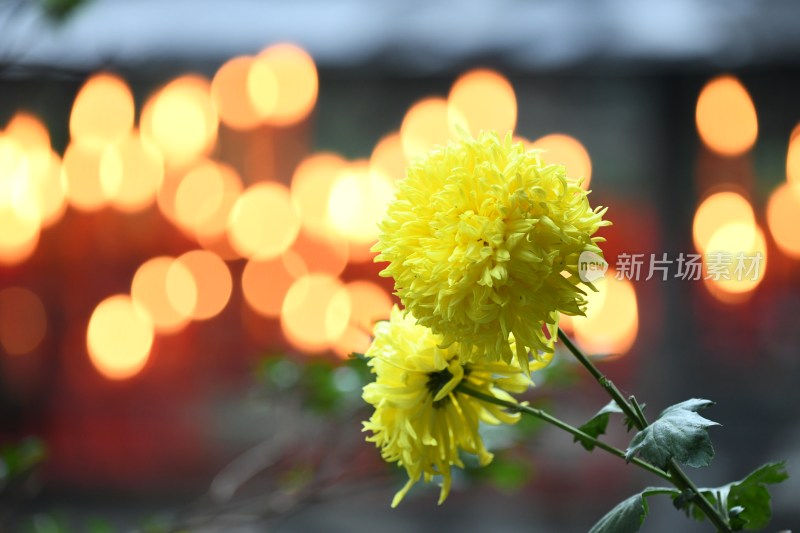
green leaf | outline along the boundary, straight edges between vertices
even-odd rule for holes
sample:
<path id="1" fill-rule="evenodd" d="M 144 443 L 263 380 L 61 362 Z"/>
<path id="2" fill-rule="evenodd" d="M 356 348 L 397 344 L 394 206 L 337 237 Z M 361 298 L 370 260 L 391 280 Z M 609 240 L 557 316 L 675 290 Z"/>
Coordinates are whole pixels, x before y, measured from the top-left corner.
<path id="1" fill-rule="evenodd" d="M 665 469 L 672 458 L 683 464 L 694 467 L 707 466 L 715 453 L 706 428 L 720 424 L 704 418 L 695 412 L 714 404 L 710 400 L 692 399 L 669 407 L 660 414 L 658 419 L 634 436 L 626 453 L 626 460 L 629 461 L 637 454 L 650 463 Z"/>
<path id="2" fill-rule="evenodd" d="M 89 533 L 114 533 L 115 529 L 107 522 L 104 520 L 93 518 L 88 520 L 88 524 L 87 525 Z"/>
<path id="3" fill-rule="evenodd" d="M 540 432 L 545 427 L 549 424 L 535 416 L 524 416 L 519 419 L 517 423 L 507 427 L 509 427 L 518 434 L 518 441 L 531 440 L 532 437 Z M 551 408 L 552 403 L 546 399 L 542 398 L 531 401 L 531 406 L 542 410 L 547 411 Z"/>
<path id="4" fill-rule="evenodd" d="M 616 506 L 593 526 L 589 533 L 634 533 L 638 531 L 646 516 L 648 511 L 647 503 L 642 494 L 637 494 L 623 501 Z"/>
<path id="5" fill-rule="evenodd" d="M 648 488 L 642 492 L 631 497 L 621 502 L 598 521 L 592 528 L 589 533 L 634 533 L 638 532 L 649 510 L 646 497 L 656 494 L 680 494 L 677 490 L 668 488 Z"/>
<path id="6" fill-rule="evenodd" d="M 766 485 L 781 483 L 789 477 L 785 469 L 785 462 L 777 462 L 764 465 L 739 482 L 731 484 L 726 506 L 730 509 L 740 506 L 744 508 L 735 517 L 737 524 L 741 523 L 741 527 L 735 529 L 759 530 L 767 526 L 771 518 L 770 495 Z"/>
<path id="7" fill-rule="evenodd" d="M 134 530 L 137 533 L 189 533 L 188 530 L 183 528 L 177 530 L 170 515 L 152 515 L 143 519 L 140 523 L 139 527 Z"/>
<path id="8" fill-rule="evenodd" d="M 40 0 L 41 3 L 47 15 L 58 21 L 62 21 L 72 14 L 74 11 L 82 5 L 89 2 L 86 0 Z"/>
<path id="9" fill-rule="evenodd" d="M 31 517 L 25 530 L 30 533 L 70 533 L 66 525 L 65 526 L 65 521 L 62 517 L 53 515 L 46 513 L 37 513 Z"/>
<path id="10" fill-rule="evenodd" d="M 729 516 L 732 529 L 736 531 L 744 529 L 753 530 L 760 530 L 767 526 L 771 518 L 770 495 L 766 485 L 780 483 L 789 477 L 785 470 L 785 462 L 781 461 L 763 465 L 741 480 L 717 488 L 703 488 L 699 490 L 713 505 L 725 508 Z M 705 518 L 693 502 L 686 501 L 684 505 L 679 505 L 696 519 L 701 521 Z"/>
<path id="11" fill-rule="evenodd" d="M 344 366 L 353 369 L 357 374 L 361 382 L 362 386 L 375 380 L 375 375 L 371 372 L 369 367 L 364 362 L 364 360 L 357 358 L 349 359 L 344 362 Z"/>
<path id="12" fill-rule="evenodd" d="M 317 412 L 324 413 L 335 410 L 341 403 L 343 396 L 342 392 L 335 386 L 334 375 L 335 365 L 326 361 L 313 361 L 305 365 L 302 381 L 304 388 L 306 405 L 311 409 Z"/>
<path id="13" fill-rule="evenodd" d="M 296 386 L 302 374 L 302 369 L 300 364 L 283 354 L 271 354 L 266 356 L 260 361 L 256 370 L 256 376 L 259 382 L 269 387 L 274 387 L 280 389 L 287 389 Z"/>
<path id="14" fill-rule="evenodd" d="M 621 408 L 613 400 L 602 408 L 591 418 L 585 423 L 579 427 L 581 431 L 595 438 L 605 433 L 611 413 L 622 413 Z M 595 446 L 590 440 L 576 436 L 573 442 L 580 442 L 585 449 L 591 451 Z"/>
<path id="15" fill-rule="evenodd" d="M 45 444 L 39 439 L 35 437 L 27 437 L 17 444 L 8 444 L 0 448 L 0 482 L 20 477 L 40 464 L 47 458 L 47 450 Z"/>
<path id="16" fill-rule="evenodd" d="M 521 489 L 530 478 L 531 474 L 531 466 L 523 462 L 516 461 L 510 461 L 501 457 L 497 457 L 490 464 L 483 468 L 486 472 L 487 476 L 493 484 L 499 488 L 511 491 Z"/>

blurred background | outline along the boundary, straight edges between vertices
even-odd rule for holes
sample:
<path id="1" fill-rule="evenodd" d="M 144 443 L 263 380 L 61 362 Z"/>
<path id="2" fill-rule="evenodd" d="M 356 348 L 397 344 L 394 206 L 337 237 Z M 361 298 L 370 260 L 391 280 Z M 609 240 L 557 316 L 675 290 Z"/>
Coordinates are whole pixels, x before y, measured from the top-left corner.
<path id="1" fill-rule="evenodd" d="M 365 371 L 346 355 L 367 349 L 372 322 L 386 316 L 395 298 L 368 250 L 376 238 L 375 226 L 408 160 L 456 136 L 456 129 L 508 131 L 585 181 L 593 205 L 607 205 L 614 226 L 602 230 L 610 273 L 590 298 L 588 317 L 563 324 L 624 391 L 640 395 L 652 417 L 668 405 L 696 396 L 719 402 L 707 415 L 724 426 L 711 429 L 717 453 L 711 468 L 691 473 L 700 486 L 728 483 L 770 460 L 787 459 L 791 480 L 773 490 L 774 531 L 800 525 L 796 496 L 800 490 L 800 124 L 800 6 L 788 1 L 502 1 L 490 3 L 426 2 L 195 0 L 4 0 L 0 5 L 0 531 L 375 531 L 585 531 L 617 501 L 656 481 L 601 454 L 587 454 L 560 432 L 526 422 L 513 429 L 487 428 L 486 438 L 497 455 L 492 467 L 461 472 L 447 504 L 436 507 L 436 488 L 417 487 L 396 511 L 388 507 L 403 473 L 384 465 L 359 428 L 369 414 L 359 397 Z M 578 425 L 607 401 L 566 356 L 559 356 L 527 399 Z M 733 249 L 762 257 L 757 276 L 740 281 L 680 275 L 678 257 Z M 707 531 L 676 513 L 669 501 L 656 500 L 643 532 Z M 642 276 L 626 276 L 618 257 L 643 253 Z M 614 420 L 608 439 L 624 447 L 625 430 Z M 647 278 L 651 254 L 668 270 Z"/>

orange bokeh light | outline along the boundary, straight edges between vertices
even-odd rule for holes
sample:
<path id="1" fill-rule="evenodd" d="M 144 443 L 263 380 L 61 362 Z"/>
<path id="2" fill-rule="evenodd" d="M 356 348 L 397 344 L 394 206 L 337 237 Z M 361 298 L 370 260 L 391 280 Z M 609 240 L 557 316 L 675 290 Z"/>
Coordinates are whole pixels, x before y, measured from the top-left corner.
<path id="1" fill-rule="evenodd" d="M 695 247 L 700 253 L 704 253 L 713 234 L 723 226 L 730 223 L 739 223 L 746 224 L 753 228 L 755 227 L 755 216 L 749 201 L 739 193 L 732 191 L 721 191 L 712 194 L 703 200 L 697 209 L 693 223 L 693 236 Z M 750 242 L 744 244 L 749 247 Z"/>
<path id="2" fill-rule="evenodd" d="M 9 122 L 4 134 L 17 143 L 27 157 L 30 186 L 34 189 L 38 198 L 40 222 L 42 227 L 48 227 L 59 221 L 66 209 L 66 182 L 61 163 L 61 158 L 51 149 L 49 132 L 45 126 L 36 116 L 23 112 L 17 112 Z"/>
<path id="3" fill-rule="evenodd" d="M 175 192 L 174 211 L 176 219 L 180 226 L 192 234 L 207 225 L 221 209 L 225 191 L 225 185 L 220 166 L 211 161 L 205 161 L 204 163 L 196 166 L 187 172 L 181 179 Z"/>
<path id="4" fill-rule="evenodd" d="M 288 341 L 296 348 L 307 353 L 319 353 L 327 350 L 340 339 L 345 332 L 350 318 L 352 307 L 349 293 L 338 278 L 322 274 L 313 274 L 299 278 L 293 283 L 287 293 L 282 306 L 281 317 L 282 330 Z"/>
<path id="5" fill-rule="evenodd" d="M 476 137 L 481 131 L 495 130 L 502 135 L 507 131 L 513 131 L 515 127 L 517 118 L 517 103 L 514 90 L 510 82 L 502 75 L 494 71 L 486 69 L 474 69 L 460 76 L 453 84 L 448 99 L 448 111 L 450 123 L 454 124 L 464 122 L 469 133 Z"/>
<path id="6" fill-rule="evenodd" d="M 38 117 L 25 112 L 16 112 L 8 123 L 3 133 L 17 142 L 28 152 L 37 150 L 45 153 L 49 153 L 51 148 L 51 144 L 49 132 L 46 127 Z"/>
<path id="7" fill-rule="evenodd" d="M 102 183 L 102 161 L 103 155 L 108 145 L 94 140 L 78 140 L 70 143 L 65 152 L 63 160 L 63 167 L 67 184 L 68 202 L 76 209 L 86 212 L 96 211 L 106 206 L 108 202 Z"/>
<path id="8" fill-rule="evenodd" d="M 550 134 L 538 139 L 529 145 L 529 149 L 538 149 L 545 150 L 539 156 L 545 163 L 565 166 L 568 178 L 576 180 L 584 177 L 581 187 L 587 190 L 591 181 L 592 171 L 591 159 L 587 151 L 580 141 L 571 136 L 563 134 Z"/>
<path id="9" fill-rule="evenodd" d="M 42 171 L 39 166 L 46 167 L 50 159 L 51 149 L 49 132 L 43 123 L 36 116 L 23 112 L 17 112 L 8 123 L 6 129 L 0 132 L 4 137 L 16 143 L 18 149 L 25 153 L 32 175 Z"/>
<path id="10" fill-rule="evenodd" d="M 229 165 L 208 159 L 202 159 L 183 173 L 169 176 L 159 189 L 157 198 L 159 207 L 162 213 L 188 236 L 195 239 L 204 247 L 221 254 L 223 249 L 228 250 L 224 255 L 228 259 L 240 257 L 227 243 L 227 224 L 232 209 L 242 192 L 242 182 L 237 172 Z"/>
<path id="11" fill-rule="evenodd" d="M 277 126 L 288 126 L 298 123 L 309 115 L 313 109 L 318 95 L 318 76 L 315 64 L 310 55 L 300 48 L 292 44 L 283 43 L 269 46 L 257 56 L 251 66 L 247 82 L 249 95 L 254 107 L 265 122 Z"/>
<path id="12" fill-rule="evenodd" d="M 569 317 L 569 322 L 578 343 L 587 351 L 593 354 L 619 356 L 627 353 L 635 341 L 638 333 L 638 306 L 636 294 L 632 283 L 626 279 L 618 280 L 614 271 L 610 268 L 604 278 L 594 283 L 599 292 L 587 291 L 587 309 L 585 317 L 579 316 Z"/>
<path id="13" fill-rule="evenodd" d="M 107 378 L 117 380 L 131 378 L 140 372 L 148 361 L 154 338 L 153 326 L 146 312 L 139 307 L 129 296 L 120 294 L 104 299 L 94 310 L 88 324 L 87 333 L 87 346 L 91 362 L 100 373 Z"/>
<path id="14" fill-rule="evenodd" d="M 379 320 L 388 320 L 392 307 L 392 299 L 385 289 L 372 281 L 362 280 L 347 283 L 345 287 L 350 295 L 353 308 L 350 322 L 361 330 L 371 333 L 375 324 Z"/>
<path id="15" fill-rule="evenodd" d="M 114 142 L 127 136 L 133 127 L 135 110 L 133 96 L 126 82 L 118 76 L 107 73 L 100 73 L 89 78 L 80 90 L 74 102 L 70 119 L 70 133 L 73 140 L 92 140 L 102 142 Z"/>
<path id="16" fill-rule="evenodd" d="M 274 318 L 280 316 L 285 296 L 289 289 L 297 278 L 305 274 L 300 270 L 303 266 L 302 261 L 286 261 L 284 256 L 266 261 L 259 261 L 251 260 L 247 262 L 242 274 L 242 288 L 245 300 L 252 309 L 262 316 Z"/>
<path id="17" fill-rule="evenodd" d="M 156 194 L 164 178 L 164 162 L 160 151 L 154 143 L 135 132 L 117 143 L 108 145 L 103 152 L 100 163 L 101 189 L 111 205 L 121 211 L 129 213 L 140 211 L 148 207 L 154 202 Z"/>
<path id="18" fill-rule="evenodd" d="M 198 289 L 191 271 L 183 263 L 176 263 L 173 257 L 161 256 L 147 261 L 138 268 L 133 278 L 131 286 L 131 296 L 140 308 L 147 313 L 156 331 L 160 333 L 174 333 L 184 328 L 196 309 Z"/>
<path id="19" fill-rule="evenodd" d="M 195 228 L 195 233 L 200 243 L 204 245 L 210 240 L 226 237 L 227 226 L 231 211 L 242 193 L 243 187 L 242 180 L 234 168 L 224 163 L 216 163 L 215 167 L 221 179 L 222 193 L 219 201 L 208 199 L 204 201 L 212 202 L 217 206 L 215 210 L 199 224 Z"/>
<path id="20" fill-rule="evenodd" d="M 369 164 L 365 161 L 356 161 L 344 168 L 337 176 L 332 186 L 328 204 L 329 219 L 333 229 L 356 245 L 370 244 L 376 241 L 378 236 L 378 222 L 384 214 L 389 203 L 394 198 L 394 184 L 388 176 L 370 171 Z"/>
<path id="21" fill-rule="evenodd" d="M 404 154 L 408 160 L 421 156 L 426 153 L 436 145 L 446 145 L 453 137 L 453 128 L 451 127 L 452 111 L 448 112 L 448 105 L 445 99 L 437 97 L 430 97 L 422 100 L 413 105 L 406 113 L 401 125 L 400 132 Z"/>
<path id="22" fill-rule="evenodd" d="M 349 322 L 343 335 L 334 346 L 334 350 L 338 355 L 345 357 L 354 352 L 365 353 L 371 342 L 371 336 L 375 323 L 379 320 L 389 319 L 392 307 L 392 300 L 389 294 L 380 286 L 373 282 L 364 280 L 358 280 L 344 285 L 350 296 L 352 310 Z"/>
<path id="23" fill-rule="evenodd" d="M 788 256 L 800 260 L 800 183 L 791 182 L 780 185 L 771 195 L 767 207 L 767 220 L 770 231 L 779 249 Z"/>
<path id="24" fill-rule="evenodd" d="M 167 170 L 156 194 L 156 202 L 159 210 L 163 216 L 173 224 L 183 229 L 177 217 L 175 204 L 176 202 L 177 191 L 185 174 L 182 172 L 172 172 Z M 206 160 L 201 160 L 201 164 Z"/>
<path id="25" fill-rule="evenodd" d="M 26 186 L 28 182 L 29 164 L 29 159 L 24 149 L 17 141 L 12 138 L 0 133 L 0 183 L 9 188 L 13 184 L 16 190 L 20 187 Z M 13 192 L 9 189 L 6 194 Z"/>
<path id="26" fill-rule="evenodd" d="M 199 244 L 204 249 L 213 252 L 225 261 L 231 261 L 241 259 L 241 257 L 231 246 L 226 233 L 214 236 L 207 236 L 199 235 L 197 236 Z"/>
<path id="27" fill-rule="evenodd" d="M 0 229 L 0 264 L 17 264 L 27 259 L 35 250 L 39 240 L 41 226 L 40 201 L 36 190 L 31 182 L 29 159 L 21 146 L 14 140 L 0 134 Z"/>
<path id="28" fill-rule="evenodd" d="M 24 262 L 32 255 L 38 244 L 40 233 L 40 226 L 38 218 L 31 218 L 26 213 L 0 201 L 0 226 L 4 229 L 0 237 L 0 265 L 13 265 Z"/>
<path id="29" fill-rule="evenodd" d="M 224 309 L 230 298 L 232 290 L 232 280 L 230 272 L 224 261 L 217 255 L 211 252 L 202 250 L 195 250 L 186 253 L 177 258 L 170 268 L 174 269 L 181 265 L 191 273 L 196 289 L 196 302 L 190 314 L 191 318 L 197 320 L 206 320 L 216 316 Z M 180 272 L 172 275 L 181 276 Z"/>
<path id="30" fill-rule="evenodd" d="M 51 227 L 61 219 L 67 207 L 67 180 L 61 159 L 56 153 L 51 151 L 48 155 L 46 166 L 40 167 L 37 172 L 32 166 L 32 180 L 38 191 L 40 215 L 42 227 Z"/>
<path id="31" fill-rule="evenodd" d="M 254 59 L 251 63 L 247 73 L 246 86 L 247 97 L 255 111 L 257 117 L 260 121 L 268 117 L 275 112 L 278 104 L 279 86 L 278 80 L 275 72 L 267 61 Z"/>
<path id="32" fill-rule="evenodd" d="M 337 276 L 343 272 L 347 265 L 349 257 L 349 246 L 347 241 L 342 237 L 332 232 L 327 236 L 319 236 L 302 229 L 290 250 L 304 263 L 306 271 L 326 273 L 333 276 Z"/>
<path id="33" fill-rule="evenodd" d="M 36 349 L 44 338 L 47 328 L 47 316 L 41 300 L 34 292 L 22 287 L 9 287 L 0 290 L 0 345 L 8 354 L 17 355 L 28 353 Z"/>
<path id="34" fill-rule="evenodd" d="M 328 203 L 330 192 L 337 175 L 346 165 L 346 161 L 338 155 L 330 153 L 318 153 L 305 158 L 296 168 L 291 181 L 291 192 L 292 200 L 300 213 L 302 226 L 313 234 L 324 237 L 331 233 L 328 211 Z"/>
<path id="35" fill-rule="evenodd" d="M 705 286 L 713 296 L 723 303 L 735 304 L 745 302 L 765 277 L 767 266 L 767 256 L 766 243 L 763 232 L 758 226 L 751 222 L 734 221 L 722 224 L 714 232 L 707 242 L 707 252 L 703 258 Z M 720 265 L 712 268 L 712 264 Z M 740 254 L 742 261 L 740 265 Z"/>
<path id="36" fill-rule="evenodd" d="M 231 59 L 221 66 L 212 80 L 211 91 L 218 110 L 221 121 L 229 127 L 239 130 L 248 130 L 257 126 L 260 120 L 259 112 L 253 104 L 248 87 L 248 79 L 254 60 L 251 56 L 240 56 Z"/>
<path id="37" fill-rule="evenodd" d="M 758 133 L 758 124 L 756 112 L 753 102 L 745 87 L 733 76 L 720 76 L 709 81 L 702 90 L 698 98 L 696 110 L 696 125 L 702 141 L 712 150 L 724 156 L 738 156 L 750 150 L 755 143 Z"/>
<path id="38" fill-rule="evenodd" d="M 241 255 L 248 258 L 265 259 L 276 257 L 289 248 L 296 238 L 300 228 L 300 218 L 294 205 L 288 188 L 276 182 L 262 182 L 249 187 L 239 198 L 230 213 L 228 221 L 228 234 L 231 245 Z"/>
<path id="39" fill-rule="evenodd" d="M 153 95 L 145 105 L 141 116 L 141 128 L 142 134 L 152 140 L 160 149 L 168 165 L 175 166 L 183 166 L 195 159 L 208 153 L 215 144 L 218 131 L 218 114 L 212 100 L 210 83 L 204 78 L 196 75 L 185 75 L 174 80 Z"/>
<path id="40" fill-rule="evenodd" d="M 402 140 L 399 133 L 395 132 L 387 135 L 380 140 L 373 149 L 370 159 L 370 171 L 382 174 L 396 180 L 405 177 L 407 162 L 403 149 Z"/>
<path id="41" fill-rule="evenodd" d="M 796 126 L 791 135 L 787 152 L 786 169 L 787 179 L 788 181 L 796 184 L 800 184 L 800 125 Z"/>

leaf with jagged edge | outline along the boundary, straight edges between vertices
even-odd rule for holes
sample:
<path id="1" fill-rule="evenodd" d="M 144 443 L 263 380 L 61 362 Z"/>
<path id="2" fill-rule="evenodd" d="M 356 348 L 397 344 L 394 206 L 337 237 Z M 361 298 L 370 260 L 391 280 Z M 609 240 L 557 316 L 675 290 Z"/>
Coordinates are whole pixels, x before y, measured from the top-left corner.
<path id="1" fill-rule="evenodd" d="M 657 494 L 667 494 L 676 495 L 681 494 L 677 490 L 669 488 L 662 488 L 650 487 L 641 492 L 622 501 L 598 521 L 592 528 L 589 533 L 634 533 L 638 532 L 649 510 L 646 497 Z"/>
<path id="2" fill-rule="evenodd" d="M 616 402 L 612 400 L 602 408 L 591 418 L 577 429 L 595 438 L 602 434 L 606 431 L 609 419 L 611 413 L 623 413 L 622 409 L 618 406 Z M 580 442 L 585 449 L 590 451 L 594 449 L 595 445 L 589 440 L 575 435 L 574 442 Z"/>
<path id="3" fill-rule="evenodd" d="M 714 488 L 703 488 L 699 491 L 710 500 L 713 506 L 719 505 L 727 510 L 730 520 L 730 525 L 735 532 L 743 529 L 752 530 L 760 530 L 767 526 L 771 518 L 770 495 L 766 485 L 780 483 L 789 477 L 785 469 L 785 461 L 765 464 L 741 480 L 722 486 Z M 686 509 L 687 513 L 701 522 L 704 518 L 704 514 L 690 500 L 682 501 L 676 498 L 676 506 Z"/>
<path id="4" fill-rule="evenodd" d="M 662 412 L 654 422 L 636 434 L 632 440 L 626 453 L 626 460 L 630 461 L 637 454 L 643 459 L 660 468 L 666 468 L 672 458 L 682 464 L 694 467 L 707 466 L 715 453 L 706 428 L 720 424 L 704 418 L 695 412 L 714 404 L 710 400 L 698 399 L 691 399 L 669 407 Z"/>

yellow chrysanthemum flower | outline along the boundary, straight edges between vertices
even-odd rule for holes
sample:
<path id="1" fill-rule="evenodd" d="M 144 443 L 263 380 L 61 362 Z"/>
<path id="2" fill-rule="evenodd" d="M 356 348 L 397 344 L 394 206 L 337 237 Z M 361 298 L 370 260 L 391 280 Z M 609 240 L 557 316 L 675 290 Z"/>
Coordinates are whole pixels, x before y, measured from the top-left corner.
<path id="1" fill-rule="evenodd" d="M 380 275 L 394 277 L 396 293 L 419 322 L 442 336 L 445 346 L 458 341 L 464 361 L 471 357 L 509 362 L 513 358 L 510 336 L 516 339 L 517 360 L 525 367 L 530 353 L 544 361 L 552 353 L 559 311 L 569 315 L 583 315 L 586 303 L 578 273 L 578 257 L 584 250 L 602 254 L 597 244 L 605 239 L 593 236 L 600 227 L 611 223 L 602 219 L 605 209 L 592 209 L 578 181 L 567 178 L 564 166 L 544 164 L 536 151 L 526 151 L 521 143 L 513 143 L 510 132 L 503 140 L 493 131 L 436 149 L 407 168 L 407 176 L 398 183 L 398 191 L 380 225 L 380 237 L 373 249 L 380 252 L 375 261 L 390 262 Z"/>
<path id="2" fill-rule="evenodd" d="M 464 467 L 459 455 L 460 451 L 476 454 L 481 465 L 489 464 L 493 456 L 486 449 L 479 433 L 479 421 L 491 424 L 516 423 L 519 413 L 508 413 L 501 407 L 455 390 L 462 383 L 476 391 L 508 401 L 516 401 L 508 392 L 521 393 L 531 385 L 530 380 L 518 366 L 499 362 L 461 363 L 457 346 L 441 347 L 442 338 L 427 328 L 416 323 L 413 317 L 394 307 L 389 321 L 378 322 L 374 330 L 374 341 L 365 355 L 376 379 L 364 387 L 363 399 L 375 407 L 373 415 L 364 425 L 364 429 L 373 433 L 366 440 L 374 442 L 387 462 L 396 462 L 407 470 L 409 481 L 394 497 L 392 507 L 396 507 L 412 486 L 421 479 L 429 483 L 435 475 L 443 477 L 439 503 L 444 501 L 451 489 L 451 466 Z"/>

